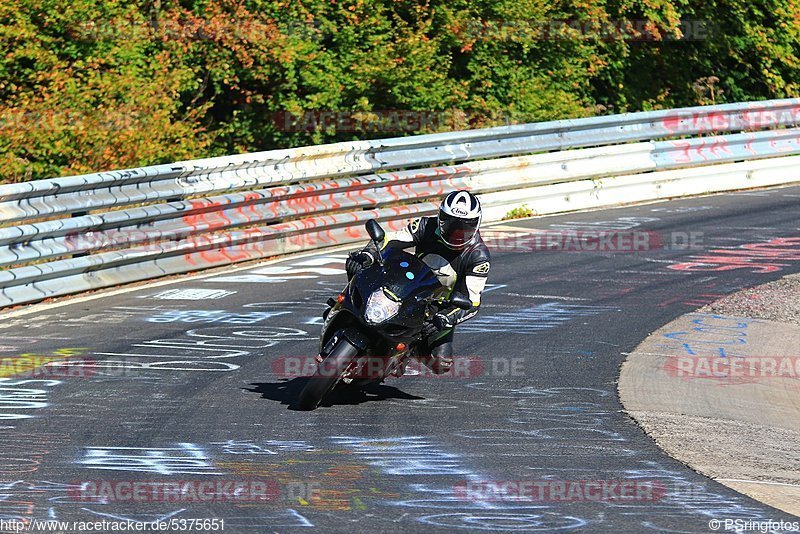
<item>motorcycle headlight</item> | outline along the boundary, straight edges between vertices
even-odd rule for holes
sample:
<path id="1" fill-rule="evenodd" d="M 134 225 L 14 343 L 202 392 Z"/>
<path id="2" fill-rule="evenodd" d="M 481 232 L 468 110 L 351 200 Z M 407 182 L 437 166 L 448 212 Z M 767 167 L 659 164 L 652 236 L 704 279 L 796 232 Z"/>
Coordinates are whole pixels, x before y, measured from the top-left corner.
<path id="1" fill-rule="evenodd" d="M 386 296 L 382 289 L 378 289 L 371 294 L 368 299 L 365 314 L 365 319 L 370 323 L 377 325 L 386 321 L 398 313 L 400 307 L 400 303 L 392 300 Z"/>

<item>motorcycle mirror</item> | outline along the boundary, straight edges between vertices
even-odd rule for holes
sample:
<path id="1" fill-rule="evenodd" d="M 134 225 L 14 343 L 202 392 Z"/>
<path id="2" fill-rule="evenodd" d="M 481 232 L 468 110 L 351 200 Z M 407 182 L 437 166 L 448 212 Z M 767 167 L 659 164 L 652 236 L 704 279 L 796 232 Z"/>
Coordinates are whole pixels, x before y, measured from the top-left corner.
<path id="1" fill-rule="evenodd" d="M 462 294 L 458 292 L 453 292 L 449 298 L 449 302 L 453 305 L 463 310 L 467 310 L 472 308 L 472 302 L 467 297 Z"/>
<path id="2" fill-rule="evenodd" d="M 373 219 L 366 222 L 366 229 L 371 239 L 379 245 L 383 242 L 385 236 L 385 232 L 377 221 Z"/>

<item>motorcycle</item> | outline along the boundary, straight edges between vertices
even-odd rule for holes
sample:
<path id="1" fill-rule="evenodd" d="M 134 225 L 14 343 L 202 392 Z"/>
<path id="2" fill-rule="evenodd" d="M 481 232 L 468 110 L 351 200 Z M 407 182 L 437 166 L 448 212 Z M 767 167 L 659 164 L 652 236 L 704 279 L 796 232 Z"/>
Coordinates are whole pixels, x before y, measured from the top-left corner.
<path id="1" fill-rule="evenodd" d="M 389 376 L 401 376 L 408 360 L 416 355 L 422 336 L 423 326 L 427 318 L 448 303 L 462 309 L 470 309 L 471 301 L 457 291 L 448 295 L 448 289 L 440 283 L 434 272 L 416 256 L 402 250 L 387 247 L 379 254 L 379 258 L 369 267 L 361 269 L 349 282 L 341 294 L 328 301 L 329 308 L 324 315 L 317 367 L 299 395 L 299 408 L 306 410 L 314 410 L 325 396 L 338 387 L 359 388 L 371 383 L 380 382 Z M 366 222 L 366 230 L 379 251 L 386 234 L 376 220 Z"/>

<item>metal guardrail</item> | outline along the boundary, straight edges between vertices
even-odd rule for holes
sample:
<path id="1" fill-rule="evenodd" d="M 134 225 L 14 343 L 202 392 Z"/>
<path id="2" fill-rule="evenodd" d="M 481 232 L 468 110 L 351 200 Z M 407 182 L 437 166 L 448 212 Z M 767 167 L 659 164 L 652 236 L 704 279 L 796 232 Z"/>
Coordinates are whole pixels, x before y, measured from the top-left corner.
<path id="1" fill-rule="evenodd" d="M 589 192 L 594 197 L 633 178 L 653 185 L 671 172 L 670 184 L 692 174 L 680 169 L 727 167 L 728 163 L 764 159 L 800 155 L 800 129 L 786 128 L 800 123 L 800 98 L 557 121 L 392 139 L 344 143 L 249 154 L 0 186 L 0 255 L 0 306 L 32 302 L 55 296 L 102 287 L 364 239 L 362 221 L 375 216 L 395 227 L 411 217 L 435 213 L 438 198 L 448 189 L 465 188 L 481 194 L 490 220 L 500 218 L 506 209 L 527 200 L 541 213 L 579 208 L 579 203 L 557 201 L 557 197 Z M 629 197 L 604 194 L 607 204 L 646 199 L 628 188 Z M 706 192 L 748 186 L 739 180 L 734 185 L 703 183 Z M 690 135 L 745 131 L 749 133 L 685 138 Z M 725 181 L 725 174 L 705 173 L 706 180 Z M 781 183 L 800 179 L 788 171 Z M 659 198 L 658 186 L 646 198 Z"/>

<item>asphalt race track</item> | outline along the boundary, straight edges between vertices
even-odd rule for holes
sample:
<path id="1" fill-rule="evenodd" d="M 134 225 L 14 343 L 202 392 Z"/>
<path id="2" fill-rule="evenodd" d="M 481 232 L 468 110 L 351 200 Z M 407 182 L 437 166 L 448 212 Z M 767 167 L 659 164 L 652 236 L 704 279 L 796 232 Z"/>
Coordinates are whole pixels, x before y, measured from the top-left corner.
<path id="1" fill-rule="evenodd" d="M 0 519 L 79 521 L 224 519 L 224 532 L 311 531 L 361 532 L 436 531 L 549 531 L 577 529 L 594 532 L 709 532 L 709 519 L 797 520 L 700 476 L 662 453 L 624 412 L 617 398 L 616 381 L 624 355 L 660 326 L 723 295 L 800 271 L 800 245 L 774 239 L 800 237 L 800 188 L 781 188 L 510 222 L 505 225 L 560 232 L 595 230 L 647 232 L 655 246 L 639 252 L 530 251 L 513 238 L 494 252 L 489 286 L 480 315 L 460 328 L 455 352 L 470 364 L 453 377 L 404 376 L 360 394 L 340 395 L 312 413 L 290 409 L 305 379 L 290 377 L 296 363 L 315 356 L 322 304 L 344 285 L 343 251 L 312 256 L 80 302 L 3 320 L 1 334 L 0 426 Z M 464 488 L 488 488 L 498 482 L 527 481 L 548 488 L 544 498 L 480 498 Z M 181 496 L 123 491 L 125 481 L 155 485 L 214 482 L 216 490 Z M 621 500 L 614 491 L 595 497 L 569 493 L 603 481 L 655 486 L 661 490 Z M 252 486 L 232 498 L 230 484 L 260 481 L 261 501 Z M 700 271 L 688 264 L 700 256 L 715 258 Z M 32 362 L 26 376 L 14 362 L 24 355 Z M 695 248 L 675 247 L 693 239 Z M 62 364 L 42 368 L 45 360 Z"/>

